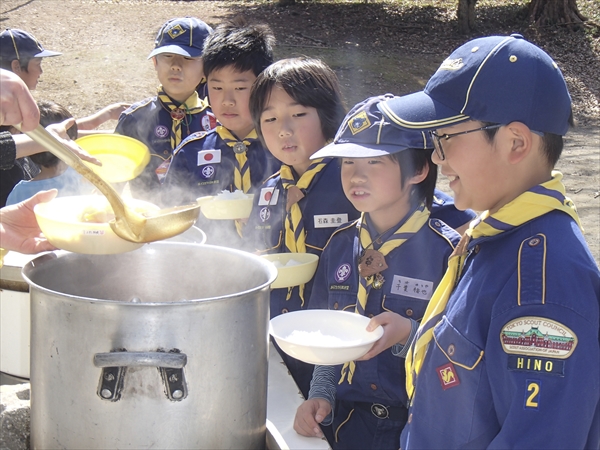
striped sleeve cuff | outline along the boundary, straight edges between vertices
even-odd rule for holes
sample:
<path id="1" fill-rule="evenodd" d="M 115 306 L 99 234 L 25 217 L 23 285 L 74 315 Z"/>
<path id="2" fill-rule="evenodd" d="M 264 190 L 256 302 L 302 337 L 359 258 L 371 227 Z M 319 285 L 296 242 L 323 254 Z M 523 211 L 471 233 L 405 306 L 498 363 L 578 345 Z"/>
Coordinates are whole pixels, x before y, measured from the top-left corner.
<path id="1" fill-rule="evenodd" d="M 405 358 L 417 332 L 419 326 L 418 322 L 414 321 L 415 320 L 410 319 L 411 323 L 411 330 L 405 344 L 399 344 L 401 343 L 394 344 L 391 348 L 392 354 L 397 357 Z"/>
<path id="2" fill-rule="evenodd" d="M 334 414 L 334 409 L 336 394 L 335 371 L 338 366 L 327 366 L 315 365 L 308 395 L 308 399 L 317 398 L 321 398 L 326 400 L 330 403 L 332 410 L 330 414 L 322 421 L 322 425 L 328 425 L 332 422 Z"/>

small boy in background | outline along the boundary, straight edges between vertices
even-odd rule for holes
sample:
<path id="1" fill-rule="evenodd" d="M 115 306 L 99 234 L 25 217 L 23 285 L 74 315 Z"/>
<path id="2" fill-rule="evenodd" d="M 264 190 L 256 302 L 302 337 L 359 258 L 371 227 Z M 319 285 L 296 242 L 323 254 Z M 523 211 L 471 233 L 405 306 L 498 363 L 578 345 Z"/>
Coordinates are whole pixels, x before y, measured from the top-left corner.
<path id="1" fill-rule="evenodd" d="M 116 126 L 115 133 L 132 137 L 146 144 L 150 150 L 151 160 L 142 173 L 130 182 L 131 193 L 134 197 L 160 204 L 160 190 L 173 156 L 173 150 L 187 137 L 194 132 L 213 129 L 216 123 L 206 102 L 198 96 L 196 89 L 204 76 L 202 58 L 202 51 L 205 40 L 213 30 L 205 23 L 195 17 L 185 17 L 168 20 L 160 29 L 155 41 L 155 47 L 148 57 L 153 63 L 160 84 L 157 96 L 151 97 L 136 103 L 122 113 Z"/>
<path id="2" fill-rule="evenodd" d="M 408 418 L 407 399 L 404 383 L 404 346 L 399 344 L 415 331 L 434 290 L 446 270 L 447 260 L 461 237 L 455 230 L 430 214 L 437 176 L 436 166 L 431 162 L 431 142 L 425 133 L 400 130 L 383 117 L 377 106 L 392 96 L 379 96 L 369 98 L 355 106 L 346 117 L 333 143 L 314 154 L 311 158 L 328 157 L 341 158 L 341 179 L 345 195 L 362 214 L 360 219 L 340 227 L 331 235 L 319 262 L 308 308 L 350 311 L 372 318 L 369 327 L 383 326 L 384 334 L 361 360 L 337 366 L 315 366 L 308 400 L 298 408 L 293 429 L 305 436 L 323 436 L 317 424 L 332 423 L 335 439 L 331 444 L 334 449 L 397 449 L 400 433 Z"/>
<path id="3" fill-rule="evenodd" d="M 399 446 L 404 450 L 428 448 L 600 448 L 600 311 L 600 272 L 585 242 L 576 208 L 567 196 L 561 173 L 553 170 L 563 148 L 563 138 L 572 123 L 571 99 L 561 71 L 548 54 L 519 35 L 486 37 L 473 40 L 456 49 L 441 65 L 422 91 L 383 103 L 379 109 L 402 129 L 430 131 L 435 149 L 433 160 L 450 180 L 457 207 L 484 211 L 471 225 L 450 259 L 447 272 L 432 298 L 406 358 L 407 388 L 410 400 L 409 419 Z"/>
<path id="4" fill-rule="evenodd" d="M 54 188 L 58 190 L 57 196 L 80 195 L 89 194 L 94 191 L 94 186 L 73 169 L 50 152 L 42 152 L 30 156 L 31 160 L 41 168 L 40 173 L 29 181 L 23 180 L 17 183 L 8 196 L 6 204 L 10 205 L 18 203 L 32 196 L 36 193 Z M 66 108 L 53 102 L 43 101 L 37 101 L 40 112 L 40 124 L 45 127 L 51 124 L 60 123 L 72 116 Z M 74 141 L 77 137 L 77 125 L 75 124 L 67 130 L 67 134 Z"/>
<path id="5" fill-rule="evenodd" d="M 251 194 L 268 177 L 275 171 L 276 161 L 258 139 L 249 109 L 250 90 L 255 79 L 273 60 L 273 47 L 275 39 L 269 27 L 261 24 L 250 24 L 241 16 L 220 24 L 206 40 L 203 52 L 204 71 L 207 81 L 210 106 L 220 125 L 213 130 L 193 133 L 183 141 L 176 150 L 166 178 L 164 203 L 175 205 L 194 201 L 199 197 L 217 194 L 224 190 L 233 192 L 237 190 Z M 229 246 L 238 246 L 242 225 L 239 221 L 230 227 L 220 225 L 218 230 L 206 222 L 202 225 L 203 217 L 201 214 L 199 227 L 207 231 L 209 243 L 219 243 Z"/>

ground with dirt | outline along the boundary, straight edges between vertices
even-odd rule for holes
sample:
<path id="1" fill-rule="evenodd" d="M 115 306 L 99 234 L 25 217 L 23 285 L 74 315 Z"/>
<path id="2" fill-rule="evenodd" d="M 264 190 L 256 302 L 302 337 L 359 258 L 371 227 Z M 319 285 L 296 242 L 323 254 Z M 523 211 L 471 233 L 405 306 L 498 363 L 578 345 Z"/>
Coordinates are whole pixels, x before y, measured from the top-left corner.
<path id="1" fill-rule="evenodd" d="M 157 82 L 151 63 L 146 58 L 151 50 L 157 30 L 168 19 L 180 16 L 196 16 L 213 26 L 232 15 L 243 14 L 253 21 L 270 24 L 277 38 L 276 58 L 304 55 L 322 58 L 334 69 L 340 79 L 348 107 L 369 96 L 388 92 L 401 95 L 421 89 L 443 59 L 455 48 L 467 40 L 481 35 L 519 33 L 541 46 L 553 56 L 564 73 L 574 102 L 574 114 L 579 126 L 567 136 L 565 150 L 558 167 L 564 174 L 568 192 L 578 208 L 594 258 L 600 262 L 600 100 L 600 29 L 572 31 L 561 28 L 534 29 L 526 22 L 522 0 L 505 1 L 479 0 L 477 8 L 477 30 L 470 36 L 461 36 L 456 30 L 453 0 L 407 1 L 306 1 L 287 7 L 279 7 L 275 1 L 65 0 L 3 0 L 0 6 L 0 26 L 24 29 L 34 34 L 46 48 L 63 52 L 63 56 L 44 59 L 44 73 L 34 95 L 39 99 L 51 99 L 66 106 L 76 117 L 87 115 L 113 102 L 134 102 L 154 94 Z M 598 23 L 597 0 L 578 0 L 579 8 Z M 446 181 L 442 179 L 439 185 L 447 191 Z M 107 123 L 104 128 L 114 127 L 114 123 Z"/>

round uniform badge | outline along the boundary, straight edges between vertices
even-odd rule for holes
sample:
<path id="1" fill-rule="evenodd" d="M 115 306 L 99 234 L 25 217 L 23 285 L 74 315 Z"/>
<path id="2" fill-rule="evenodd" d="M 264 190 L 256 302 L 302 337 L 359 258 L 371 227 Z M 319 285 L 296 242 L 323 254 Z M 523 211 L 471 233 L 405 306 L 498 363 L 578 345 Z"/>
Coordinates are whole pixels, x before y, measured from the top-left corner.
<path id="1" fill-rule="evenodd" d="M 169 134 L 169 129 L 166 127 L 162 125 L 160 125 L 155 128 L 155 135 L 159 138 L 164 138 L 168 136 Z"/>
<path id="2" fill-rule="evenodd" d="M 201 175 L 206 179 L 212 178 L 215 172 L 215 170 L 213 166 L 209 165 L 205 165 L 202 169 L 201 171 Z"/>
<path id="3" fill-rule="evenodd" d="M 175 108 L 177 109 L 172 110 L 170 114 L 172 119 L 175 120 L 182 120 L 185 116 L 185 110 L 184 110 L 180 108 Z"/>
<path id="4" fill-rule="evenodd" d="M 352 271 L 350 264 L 346 263 L 344 263 L 338 267 L 335 273 L 335 280 L 339 283 L 346 281 L 349 277 Z"/>
<path id="5" fill-rule="evenodd" d="M 259 215 L 260 219 L 262 222 L 266 222 L 270 219 L 271 213 L 269 208 L 268 207 L 264 207 L 260 210 Z"/>

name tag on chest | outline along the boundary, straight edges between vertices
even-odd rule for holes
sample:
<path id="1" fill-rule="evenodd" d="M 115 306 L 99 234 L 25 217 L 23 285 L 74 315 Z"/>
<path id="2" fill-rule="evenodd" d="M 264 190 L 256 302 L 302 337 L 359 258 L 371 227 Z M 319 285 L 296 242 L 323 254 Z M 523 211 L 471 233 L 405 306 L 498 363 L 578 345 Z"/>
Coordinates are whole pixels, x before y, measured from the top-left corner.
<path id="1" fill-rule="evenodd" d="M 390 293 L 423 300 L 429 301 L 433 293 L 433 282 L 425 280 L 417 279 L 398 275 L 394 275 Z"/>
<path id="2" fill-rule="evenodd" d="M 338 227 L 344 223 L 348 222 L 348 214 L 344 213 L 345 214 L 334 214 L 314 215 L 314 228 L 325 228 Z"/>
<path id="3" fill-rule="evenodd" d="M 205 150 L 198 152 L 197 157 L 197 166 L 201 166 L 203 165 L 221 163 L 221 150 L 217 149 L 212 150 Z"/>

